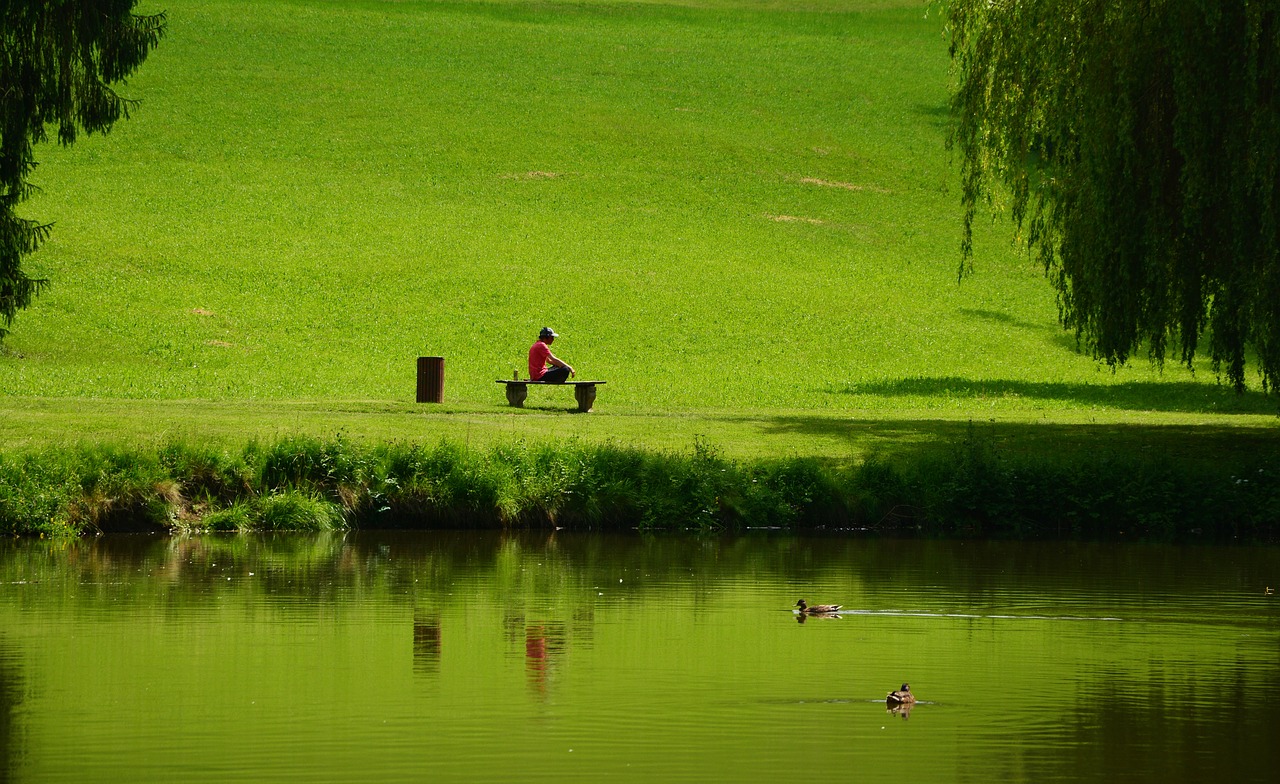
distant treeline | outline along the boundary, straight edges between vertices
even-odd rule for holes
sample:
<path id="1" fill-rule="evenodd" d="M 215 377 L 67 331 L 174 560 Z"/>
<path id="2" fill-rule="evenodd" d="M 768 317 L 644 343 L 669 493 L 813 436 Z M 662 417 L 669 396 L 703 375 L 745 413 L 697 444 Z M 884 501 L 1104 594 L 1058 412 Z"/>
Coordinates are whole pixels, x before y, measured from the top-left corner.
<path id="1" fill-rule="evenodd" d="M 1143 455 L 1102 454 L 1064 459 L 1002 452 L 992 440 L 972 432 L 957 444 L 915 457 L 837 463 L 802 457 L 749 461 L 727 460 L 702 442 L 681 453 L 574 441 L 540 445 L 519 442 L 481 451 L 452 442 L 368 444 L 342 439 L 289 438 L 267 445 L 251 443 L 238 452 L 192 443 L 172 443 L 158 447 L 89 445 L 0 454 L 0 532 L 12 535 L 77 535 L 111 531 L 202 530 L 229 531 L 359 528 L 564 528 L 606 530 L 730 530 L 760 527 L 874 531 L 930 536 L 1033 538 L 1280 541 L 1280 469 L 1274 456 L 1260 455 L 1209 470 Z"/>

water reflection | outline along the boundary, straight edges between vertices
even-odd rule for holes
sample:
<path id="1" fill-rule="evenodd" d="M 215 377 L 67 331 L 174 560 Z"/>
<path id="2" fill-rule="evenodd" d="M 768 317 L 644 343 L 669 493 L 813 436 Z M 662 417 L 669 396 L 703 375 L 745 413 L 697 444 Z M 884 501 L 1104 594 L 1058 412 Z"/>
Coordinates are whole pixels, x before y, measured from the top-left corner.
<path id="1" fill-rule="evenodd" d="M 518 606 L 531 589 L 544 592 L 602 566 L 611 573 L 603 588 L 613 589 L 620 577 L 631 576 L 650 586 L 674 578 L 693 580 L 695 585 L 714 588 L 720 579 L 758 573 L 767 578 L 807 584 L 812 575 L 843 573 L 885 593 L 897 586 L 916 586 L 920 577 L 967 600 L 966 607 L 995 606 L 1060 615 L 1062 603 L 1055 601 L 1063 589 L 1106 598 L 1093 606 L 1127 605 L 1135 598 L 1144 606 L 1158 607 L 1163 594 L 1173 592 L 1190 601 L 1231 584 L 1263 601 L 1267 581 L 1276 582 L 1275 571 L 1249 555 L 1250 549 L 1221 548 L 1214 574 L 1202 569 L 1205 548 L 1121 546 L 834 540 L 770 537 L 717 540 L 652 539 L 620 536 L 502 536 L 479 533 L 410 534 L 359 532 L 313 536 L 187 537 L 113 536 L 54 544 L 11 543 L 5 551 L 24 550 L 22 558 L 33 570 L 54 569 L 59 576 L 74 574 L 79 585 L 102 587 L 124 576 L 147 576 L 148 591 L 179 584 L 188 594 L 200 587 L 240 586 L 252 570 L 260 586 L 319 596 L 358 586 L 408 580 L 440 585 L 467 575 L 490 574 Z M 882 608 L 847 606 L 841 612 Z"/>
<path id="2" fill-rule="evenodd" d="M 0 779 L 8 780 L 20 755 L 21 743 L 18 735 L 19 723 L 17 714 L 22 703 L 24 685 L 20 667 L 21 663 L 19 653 L 5 635 L 0 634 Z"/>
<path id="3" fill-rule="evenodd" d="M 1144 766 L 1144 779 L 1152 781 L 1211 781 L 1220 779 L 1226 770 L 1238 771 L 1245 779 L 1258 780 L 1258 771 L 1268 767 L 1274 775 L 1277 754 L 1273 743 L 1260 742 L 1264 734 L 1280 727 L 1280 707 L 1273 699 L 1280 691 L 1280 677 L 1274 668 L 1259 668 L 1240 657 L 1233 661 L 1194 660 L 1153 651 L 1142 673 L 1107 682 L 1087 681 L 1080 683 L 1080 697 L 1064 720 L 1065 733 L 1057 749 L 1043 748 L 1027 758 L 1045 778 L 1061 778 L 1068 775 L 1104 780 L 1122 759 L 1139 759 Z M 1060 746 L 1068 743 L 1074 750 L 1069 760 L 1062 757 Z M 1260 703 L 1256 698 L 1262 695 L 1271 695 Z"/>
<path id="4" fill-rule="evenodd" d="M 442 639 L 440 619 L 439 615 L 434 613 L 415 612 L 413 623 L 413 658 L 415 672 L 422 674 L 436 674 L 439 670 L 442 648 Z"/>
<path id="5" fill-rule="evenodd" d="M 814 622 L 835 621 L 840 620 L 842 616 L 838 613 L 811 614 L 802 612 L 795 612 L 795 620 L 802 625 L 812 619 Z"/>
<path id="6" fill-rule="evenodd" d="M 226 762 L 252 760 L 253 777 L 268 780 L 502 780 L 519 775 L 572 781 L 625 780 L 847 781 L 851 771 L 933 781 L 1107 780 L 1121 769 L 1127 780 L 1173 784 L 1219 777 L 1261 782 L 1280 762 L 1273 729 L 1280 724 L 1280 604 L 1263 590 L 1280 575 L 1280 549 L 865 540 L 772 535 L 707 538 L 468 533 L 355 532 L 313 536 L 104 537 L 74 542 L 0 541 L 0 746 L 14 781 L 222 780 L 250 770 Z M 800 594 L 842 601 L 842 616 L 787 615 Z M 908 678 L 927 702 L 888 709 L 885 692 Z"/>
<path id="7" fill-rule="evenodd" d="M 524 649 L 526 672 L 531 690 L 539 697 L 545 697 L 556 666 L 567 650 L 567 635 L 562 623 L 544 623 L 527 626 L 525 630 Z"/>

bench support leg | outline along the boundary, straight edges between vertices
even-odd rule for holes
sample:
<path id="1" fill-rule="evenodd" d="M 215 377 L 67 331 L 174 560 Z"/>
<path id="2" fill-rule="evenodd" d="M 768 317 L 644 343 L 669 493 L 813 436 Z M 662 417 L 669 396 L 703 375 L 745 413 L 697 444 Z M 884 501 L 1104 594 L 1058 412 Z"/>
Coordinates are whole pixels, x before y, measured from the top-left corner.
<path id="1" fill-rule="evenodd" d="M 596 385 L 592 384 L 580 384 L 575 387 L 575 397 L 578 404 L 578 410 L 581 412 L 590 412 L 596 397 Z"/>
<path id="2" fill-rule="evenodd" d="M 523 404 L 527 397 L 527 384 L 508 383 L 506 386 L 506 395 L 509 405 L 513 407 L 523 407 Z"/>

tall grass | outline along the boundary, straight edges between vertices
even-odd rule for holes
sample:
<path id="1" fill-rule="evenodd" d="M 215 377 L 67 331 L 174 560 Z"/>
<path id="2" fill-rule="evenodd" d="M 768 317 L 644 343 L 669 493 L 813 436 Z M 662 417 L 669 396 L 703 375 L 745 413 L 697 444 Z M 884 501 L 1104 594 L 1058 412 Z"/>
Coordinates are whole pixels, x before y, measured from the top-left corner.
<path id="1" fill-rule="evenodd" d="M 945 450 L 904 458 L 826 464 L 810 458 L 728 460 L 704 443 L 684 452 L 659 452 L 573 441 L 547 446 L 517 441 L 483 451 L 444 441 L 431 445 L 388 443 L 365 445 L 343 439 L 291 438 L 268 444 L 251 443 L 235 453 L 189 443 L 171 443 L 157 450 L 92 446 L 0 454 L 0 533 L 59 535 L 121 530 L 327 530 L 340 527 L 483 528 L 565 527 L 581 529 L 712 530 L 772 527 L 1000 537 L 1268 539 L 1280 534 L 1280 464 L 1272 457 L 1244 458 L 1205 472 L 1153 457 L 1142 459 L 1105 454 L 1067 461 L 1011 454 L 980 429 L 974 427 Z"/>

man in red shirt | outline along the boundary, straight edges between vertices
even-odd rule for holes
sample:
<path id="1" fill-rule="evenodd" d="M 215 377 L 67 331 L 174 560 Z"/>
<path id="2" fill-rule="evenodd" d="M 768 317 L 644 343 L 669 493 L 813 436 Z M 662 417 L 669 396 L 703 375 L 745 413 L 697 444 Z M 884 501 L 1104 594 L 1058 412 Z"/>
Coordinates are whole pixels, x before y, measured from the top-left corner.
<path id="1" fill-rule="evenodd" d="M 568 377 L 576 375 L 574 369 L 567 363 L 553 355 L 549 347 L 558 335 L 550 327 L 543 327 L 539 334 L 539 339 L 530 347 L 528 364 L 530 380 L 551 383 L 563 383 Z M 547 368 L 548 363 L 552 366 Z"/>

